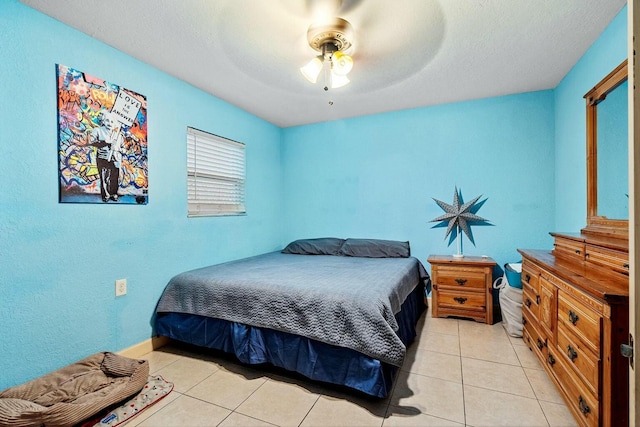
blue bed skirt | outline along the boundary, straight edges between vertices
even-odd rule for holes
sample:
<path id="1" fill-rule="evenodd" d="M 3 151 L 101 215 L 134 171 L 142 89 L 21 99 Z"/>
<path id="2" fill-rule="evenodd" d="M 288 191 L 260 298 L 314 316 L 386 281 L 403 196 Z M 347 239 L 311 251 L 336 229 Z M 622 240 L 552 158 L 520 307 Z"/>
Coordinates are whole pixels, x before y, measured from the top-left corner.
<path id="1" fill-rule="evenodd" d="M 235 355 L 241 363 L 252 364 L 268 363 L 287 370 L 296 372 L 311 379 L 346 386 L 376 397 L 384 398 L 390 393 L 398 367 L 380 361 L 350 349 L 335 346 L 296 335 L 213 318 L 181 313 L 158 313 L 155 324 L 157 334 L 190 344 L 224 351 Z M 396 316 L 399 326 L 398 335 L 407 348 L 415 338 L 417 321 L 426 308 L 424 300 L 424 287 L 420 284 L 407 298 Z"/>

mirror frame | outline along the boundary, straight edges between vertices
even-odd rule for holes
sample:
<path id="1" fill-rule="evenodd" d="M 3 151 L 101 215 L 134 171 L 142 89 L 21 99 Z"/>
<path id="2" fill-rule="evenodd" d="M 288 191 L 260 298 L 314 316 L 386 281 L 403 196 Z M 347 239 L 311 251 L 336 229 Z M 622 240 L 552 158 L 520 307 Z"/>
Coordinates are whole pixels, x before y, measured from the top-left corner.
<path id="1" fill-rule="evenodd" d="M 609 93 L 627 80 L 628 73 L 627 68 L 627 58 L 622 63 L 604 78 L 585 95 L 586 102 L 587 176 L 587 225 L 581 232 L 595 234 L 606 235 L 619 238 L 628 239 L 628 219 L 611 219 L 598 215 L 597 182 L 598 173 L 597 168 L 597 104 L 604 100 Z"/>

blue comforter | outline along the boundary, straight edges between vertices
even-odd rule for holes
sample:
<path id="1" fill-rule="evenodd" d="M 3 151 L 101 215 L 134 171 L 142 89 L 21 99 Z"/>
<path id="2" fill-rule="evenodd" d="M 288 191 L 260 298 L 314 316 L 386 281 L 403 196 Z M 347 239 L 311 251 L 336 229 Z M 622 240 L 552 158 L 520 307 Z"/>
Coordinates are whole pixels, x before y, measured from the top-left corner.
<path id="1" fill-rule="evenodd" d="M 299 335 L 330 344 L 352 349 L 395 366 L 401 366 L 405 353 L 405 347 L 395 332 L 399 328 L 394 317 L 405 299 L 416 286 L 428 280 L 428 275 L 422 264 L 415 258 L 370 258 L 318 255 L 298 255 L 273 252 L 253 257 L 185 272 L 173 277 L 161 296 L 157 309 L 157 313 L 172 312 L 195 314 Z"/>

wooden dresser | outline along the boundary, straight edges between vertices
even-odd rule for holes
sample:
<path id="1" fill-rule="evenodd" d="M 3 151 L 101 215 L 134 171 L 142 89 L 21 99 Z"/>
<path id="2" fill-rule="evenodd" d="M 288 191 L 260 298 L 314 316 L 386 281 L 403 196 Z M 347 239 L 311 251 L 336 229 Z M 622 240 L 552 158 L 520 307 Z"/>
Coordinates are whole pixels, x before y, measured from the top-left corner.
<path id="1" fill-rule="evenodd" d="M 452 316 L 465 317 L 489 324 L 493 323 L 493 310 L 492 283 L 493 269 L 496 263 L 493 259 L 488 257 L 466 256 L 460 258 L 444 255 L 430 255 L 427 260 L 431 266 L 431 277 L 433 286 L 432 297 L 432 317 L 443 317 Z"/>
<path id="2" fill-rule="evenodd" d="M 538 358 L 556 385 L 578 423 L 583 426 L 628 426 L 628 359 L 621 356 L 620 345 L 628 341 L 628 291 L 628 241 L 585 234 L 551 233 L 555 240 L 553 251 L 518 249 L 523 258 L 522 280 L 523 288 L 523 339 Z"/>

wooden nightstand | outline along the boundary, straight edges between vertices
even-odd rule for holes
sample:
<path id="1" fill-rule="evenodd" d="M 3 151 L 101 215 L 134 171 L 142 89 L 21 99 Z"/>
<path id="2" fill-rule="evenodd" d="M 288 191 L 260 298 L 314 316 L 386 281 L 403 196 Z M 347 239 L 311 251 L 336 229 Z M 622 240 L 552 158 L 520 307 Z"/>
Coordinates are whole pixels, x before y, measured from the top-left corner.
<path id="1" fill-rule="evenodd" d="M 492 292 L 493 270 L 496 263 L 493 259 L 488 257 L 466 256 L 457 259 L 452 256 L 438 255 L 430 255 L 427 261 L 431 264 L 432 296 L 432 317 L 445 317 L 452 316 L 465 317 L 489 324 L 493 324 L 493 303 Z"/>

